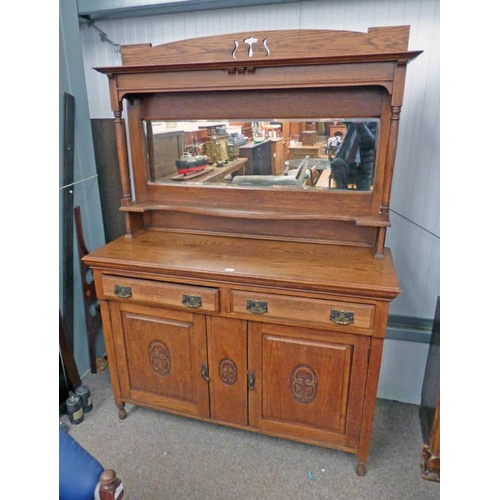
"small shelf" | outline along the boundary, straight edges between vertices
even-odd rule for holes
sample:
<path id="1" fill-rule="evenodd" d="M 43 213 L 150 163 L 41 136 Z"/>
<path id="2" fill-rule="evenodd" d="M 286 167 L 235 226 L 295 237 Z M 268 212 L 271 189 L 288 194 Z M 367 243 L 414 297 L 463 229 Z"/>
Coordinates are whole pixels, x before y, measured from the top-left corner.
<path id="1" fill-rule="evenodd" d="M 359 226 L 382 227 L 389 227 L 391 224 L 388 215 L 381 214 L 373 215 L 369 214 L 365 215 L 338 215 L 329 213 L 324 211 L 320 213 L 301 211 L 287 212 L 275 207 L 257 206 L 247 206 L 241 205 L 237 206 L 216 204 L 205 205 L 200 203 L 193 204 L 158 201 L 143 201 L 120 207 L 120 211 L 124 212 L 141 213 L 145 213 L 149 211 L 171 211 L 209 216 L 226 217 L 235 217 L 245 219 L 302 220 L 328 220 L 353 222 Z"/>

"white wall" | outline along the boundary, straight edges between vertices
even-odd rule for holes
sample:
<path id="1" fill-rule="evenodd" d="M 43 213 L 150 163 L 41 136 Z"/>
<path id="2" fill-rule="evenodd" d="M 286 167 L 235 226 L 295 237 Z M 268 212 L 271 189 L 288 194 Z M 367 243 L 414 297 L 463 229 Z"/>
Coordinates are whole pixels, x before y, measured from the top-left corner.
<path id="1" fill-rule="evenodd" d="M 429 348 L 429 344 L 426 343 L 387 339 L 384 343 L 384 347 L 377 393 L 377 398 L 392 400 L 406 403 L 419 405 L 421 400 L 421 393 Z"/>

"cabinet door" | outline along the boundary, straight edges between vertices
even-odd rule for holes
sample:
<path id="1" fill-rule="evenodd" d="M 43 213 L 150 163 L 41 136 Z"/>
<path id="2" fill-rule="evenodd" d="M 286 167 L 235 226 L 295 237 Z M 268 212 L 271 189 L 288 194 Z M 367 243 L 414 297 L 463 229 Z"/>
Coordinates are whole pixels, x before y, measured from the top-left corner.
<path id="1" fill-rule="evenodd" d="M 202 376 L 202 367 L 207 365 L 205 316 L 182 311 L 167 310 L 125 303 L 111 303 L 111 315 L 120 389 L 123 399 L 185 414 L 205 417 L 209 417 L 208 390 L 207 382 Z"/>
<path id="2" fill-rule="evenodd" d="M 210 372 L 210 406 L 212 419 L 243 425 L 248 425 L 247 394 L 247 321 L 212 316 L 207 318 L 208 347 Z"/>
<path id="3" fill-rule="evenodd" d="M 268 140 L 260 145 L 260 146 L 256 152 L 258 156 L 258 159 L 256 159 L 256 163 L 258 166 L 256 173 L 263 175 L 271 175 L 271 141 Z"/>
<path id="4" fill-rule="evenodd" d="M 255 375 L 255 386 L 249 392 L 249 405 L 250 425 L 272 433 L 285 435 L 316 444 L 338 446 L 353 450 L 357 447 L 360 428 L 369 349 L 369 337 L 344 334 L 303 328 L 254 323 L 249 323 L 249 370 Z"/>

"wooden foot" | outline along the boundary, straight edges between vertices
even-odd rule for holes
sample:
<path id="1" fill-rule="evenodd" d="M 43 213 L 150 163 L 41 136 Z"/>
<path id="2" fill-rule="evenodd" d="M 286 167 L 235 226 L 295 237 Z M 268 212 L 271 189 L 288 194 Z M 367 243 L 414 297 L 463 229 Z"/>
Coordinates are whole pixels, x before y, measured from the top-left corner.
<path id="1" fill-rule="evenodd" d="M 433 455 L 431 449 L 425 444 L 422 450 L 420 466 L 421 470 L 421 477 L 427 480 L 436 482 L 440 482 L 440 457 Z"/>
<path id="2" fill-rule="evenodd" d="M 119 414 L 119 419 L 123 420 L 124 419 L 126 418 L 127 414 L 125 408 L 125 404 L 123 403 L 119 405 L 118 406 Z"/>
<path id="3" fill-rule="evenodd" d="M 361 477 L 366 475 L 366 464 L 362 463 L 358 463 L 356 469 L 356 474 Z"/>

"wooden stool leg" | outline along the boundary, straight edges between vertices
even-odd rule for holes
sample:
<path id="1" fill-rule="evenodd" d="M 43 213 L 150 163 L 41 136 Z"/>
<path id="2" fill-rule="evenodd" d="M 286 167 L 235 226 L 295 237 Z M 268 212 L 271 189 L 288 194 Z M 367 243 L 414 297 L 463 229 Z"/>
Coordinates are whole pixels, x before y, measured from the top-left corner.
<path id="1" fill-rule="evenodd" d="M 116 477 L 115 471 L 111 469 L 107 469 L 102 472 L 100 477 L 99 498 L 101 500 L 121 500 L 124 495 L 124 491 L 122 481 Z"/>

